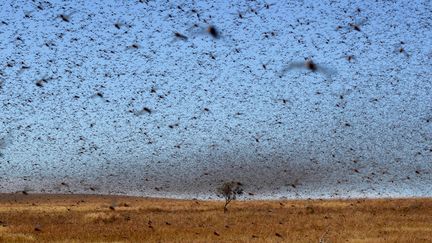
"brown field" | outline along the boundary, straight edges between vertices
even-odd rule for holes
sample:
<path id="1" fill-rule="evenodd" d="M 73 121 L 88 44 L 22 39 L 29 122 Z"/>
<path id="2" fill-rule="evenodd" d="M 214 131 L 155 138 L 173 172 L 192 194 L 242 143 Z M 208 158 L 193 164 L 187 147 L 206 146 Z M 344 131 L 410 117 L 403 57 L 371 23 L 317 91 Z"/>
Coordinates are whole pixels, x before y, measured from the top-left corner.
<path id="1" fill-rule="evenodd" d="M 14 194 L 0 194 L 0 242 L 43 242 L 47 241 L 64 242 L 321 242 L 384 242 L 432 242 L 432 199 L 333 200 L 259 201 L 235 201 L 230 204 L 228 213 L 223 213 L 223 202 L 210 201 L 157 199 L 115 196 Z"/>

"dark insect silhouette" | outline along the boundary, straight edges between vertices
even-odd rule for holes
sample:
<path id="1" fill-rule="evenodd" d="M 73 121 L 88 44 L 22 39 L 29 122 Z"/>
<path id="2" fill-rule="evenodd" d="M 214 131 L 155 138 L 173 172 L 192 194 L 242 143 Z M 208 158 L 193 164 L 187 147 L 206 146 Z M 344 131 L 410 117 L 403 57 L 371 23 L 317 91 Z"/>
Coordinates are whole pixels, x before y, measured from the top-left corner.
<path id="1" fill-rule="evenodd" d="M 138 111 L 131 110 L 128 112 L 130 112 L 137 116 L 143 115 L 145 113 L 151 114 L 152 112 L 152 110 L 150 108 L 146 107 L 142 108 L 142 109 Z"/>
<path id="2" fill-rule="evenodd" d="M 66 22 L 70 22 L 70 17 L 68 15 L 60 14 L 59 17 L 60 18 L 64 21 Z"/>
<path id="3" fill-rule="evenodd" d="M 397 48 L 396 49 L 397 52 L 401 54 L 403 54 L 407 57 L 411 57 L 410 56 L 402 45 L 403 45 L 406 43 L 402 41 L 400 42 L 400 46 Z"/>
<path id="4" fill-rule="evenodd" d="M 212 37 L 216 39 L 220 37 L 220 35 L 217 29 L 213 26 L 209 26 L 207 29 L 207 31 Z"/>
<path id="5" fill-rule="evenodd" d="M 349 23 L 349 26 L 356 31 L 360 31 L 359 32 L 361 31 L 360 26 L 359 24 Z"/>
<path id="6" fill-rule="evenodd" d="M 327 68 L 317 64 L 311 59 L 307 59 L 303 62 L 293 62 L 289 64 L 284 68 L 282 70 L 279 75 L 280 78 L 287 72 L 294 69 L 306 69 L 312 72 L 319 72 L 325 75 L 329 78 L 331 78 L 331 75 L 332 71 L 329 71 L 331 70 Z"/>
<path id="7" fill-rule="evenodd" d="M 345 57 L 348 62 L 351 62 L 355 59 L 353 55 L 348 55 Z"/>
<path id="8" fill-rule="evenodd" d="M 268 9 L 272 6 L 276 4 L 271 4 L 265 3 L 264 6 L 265 9 Z"/>
<path id="9" fill-rule="evenodd" d="M 311 60 L 307 60 L 305 63 L 305 67 L 313 72 L 317 71 L 318 70 L 318 66 Z"/>
<path id="10" fill-rule="evenodd" d="M 357 31 L 358 32 L 362 32 L 361 26 L 365 24 L 366 23 L 368 19 L 367 18 L 360 21 L 348 23 L 348 26 L 337 26 L 336 30 L 343 29 L 347 29 L 348 31 L 353 30 Z"/>
<path id="11" fill-rule="evenodd" d="M 174 34 L 176 38 L 181 39 L 179 40 L 187 41 L 188 39 L 188 37 L 178 32 L 175 32 Z"/>
<path id="12" fill-rule="evenodd" d="M 70 23 L 68 22 L 70 22 L 70 18 L 71 14 L 68 15 L 64 14 L 60 14 L 59 16 L 58 14 L 58 19 L 59 17 L 62 21 Z"/>
<path id="13" fill-rule="evenodd" d="M 131 44 L 133 45 L 128 46 L 128 49 L 136 49 L 140 48 L 140 45 L 136 43 Z"/>
<path id="14" fill-rule="evenodd" d="M 217 39 L 221 38 L 221 34 L 214 25 L 203 26 L 199 24 L 194 24 L 193 26 L 188 29 L 188 30 L 192 30 L 192 35 L 197 36 L 195 35 L 200 35 L 204 34 L 207 35 L 207 34 L 211 36 L 212 38 Z M 207 23 L 206 20 L 205 22 Z"/>
<path id="15" fill-rule="evenodd" d="M 45 78 L 43 78 L 37 81 L 36 82 L 36 86 L 41 87 L 43 87 L 47 82 L 48 84 L 48 80 Z"/>
<path id="16" fill-rule="evenodd" d="M 69 14 L 61 14 L 57 15 L 57 18 L 60 18 L 62 21 L 67 22 L 69 23 L 72 15 L 78 11 L 74 11 Z"/>

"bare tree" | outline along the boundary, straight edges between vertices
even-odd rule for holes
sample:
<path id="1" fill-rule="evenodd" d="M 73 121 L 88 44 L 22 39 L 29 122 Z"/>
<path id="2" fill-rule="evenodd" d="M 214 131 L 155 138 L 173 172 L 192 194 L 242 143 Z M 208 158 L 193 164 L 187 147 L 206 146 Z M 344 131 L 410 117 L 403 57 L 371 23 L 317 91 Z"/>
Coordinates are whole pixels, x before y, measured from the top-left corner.
<path id="1" fill-rule="evenodd" d="M 233 181 L 229 182 L 225 182 L 221 187 L 217 188 L 217 194 L 219 197 L 223 197 L 225 199 L 224 212 L 225 214 L 228 210 L 227 207 L 229 203 L 237 198 L 237 196 L 243 194 L 243 192 L 242 183 Z"/>

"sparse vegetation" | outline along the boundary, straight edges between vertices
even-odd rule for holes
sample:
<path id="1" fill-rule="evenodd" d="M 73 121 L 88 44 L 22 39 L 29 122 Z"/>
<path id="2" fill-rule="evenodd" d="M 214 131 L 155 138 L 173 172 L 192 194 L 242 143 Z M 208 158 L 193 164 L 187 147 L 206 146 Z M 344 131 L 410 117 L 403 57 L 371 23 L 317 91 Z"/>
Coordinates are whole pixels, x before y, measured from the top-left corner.
<path id="1" fill-rule="evenodd" d="M 112 196 L 56 195 L 41 195 L 33 194 L 25 195 L 19 193 L 11 195 L 0 194 L 0 242 L 174 242 L 332 242 L 432 242 L 432 199 L 388 199 L 366 200 L 314 200 L 270 201 L 238 201 L 230 206 L 231 210 L 229 214 L 224 214 L 220 208 L 220 202 L 216 201 L 149 199 L 143 198 Z M 113 201 L 117 202 L 115 210 L 108 209 Z"/>
<path id="2" fill-rule="evenodd" d="M 240 182 L 230 181 L 232 182 L 227 182 L 223 183 L 223 185 L 218 188 L 217 189 L 217 194 L 219 197 L 223 197 L 225 199 L 224 210 L 224 214 L 228 211 L 227 207 L 229 203 L 237 198 L 237 196 L 243 194 L 243 190 L 242 185 Z"/>

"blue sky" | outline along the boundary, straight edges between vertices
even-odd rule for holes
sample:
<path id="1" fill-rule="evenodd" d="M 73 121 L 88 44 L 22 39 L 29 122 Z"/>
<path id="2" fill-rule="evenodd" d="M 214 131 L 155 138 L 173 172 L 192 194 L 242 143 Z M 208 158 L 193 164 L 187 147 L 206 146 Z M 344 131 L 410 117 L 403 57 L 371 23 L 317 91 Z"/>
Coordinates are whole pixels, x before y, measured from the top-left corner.
<path id="1" fill-rule="evenodd" d="M 246 191 L 265 197 L 430 196 L 432 149 L 432 99 L 431 92 L 432 26 L 430 1 L 414 1 L 407 4 L 403 1 L 339 1 L 286 1 L 177 1 L 173 2 L 103 1 L 12 1 L 0 3 L 0 85 L 0 192 L 12 192 L 26 189 L 34 192 L 73 193 L 120 193 L 124 194 L 177 197 L 214 197 L 214 188 L 225 180 L 237 180 L 243 182 Z M 302 65 L 308 58 L 318 65 L 318 70 L 313 72 Z M 214 39 L 206 30 L 213 25 L 220 35 Z M 187 36 L 187 40 L 174 37 L 176 32 Z"/>

